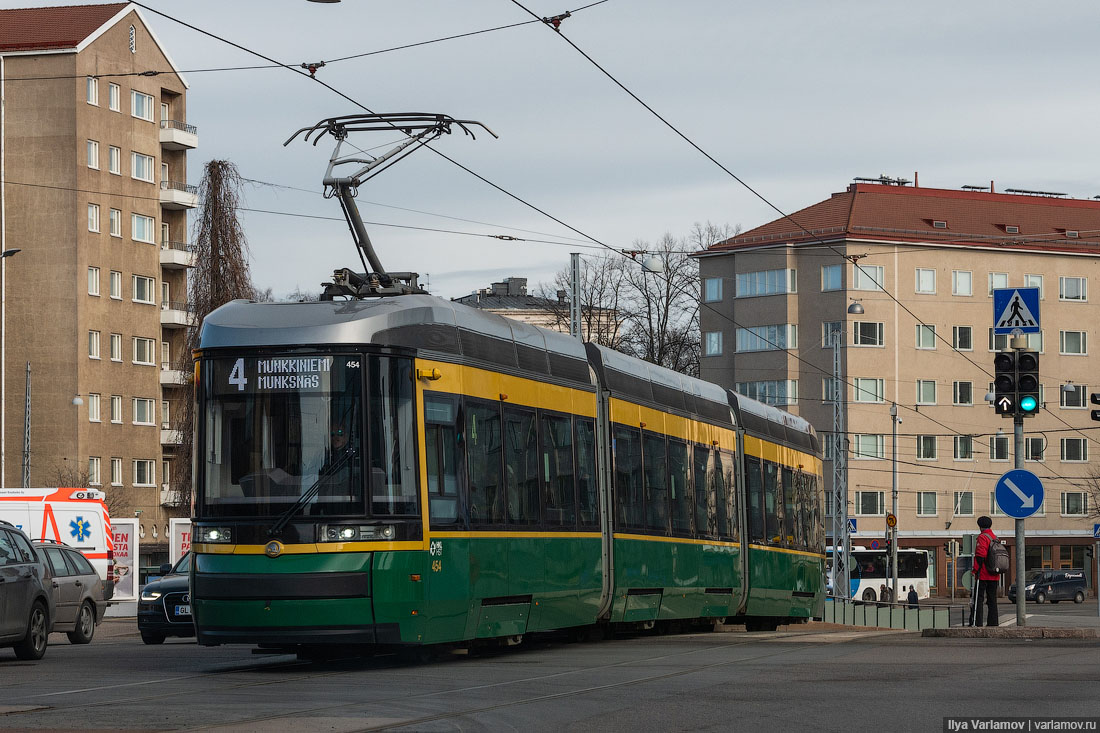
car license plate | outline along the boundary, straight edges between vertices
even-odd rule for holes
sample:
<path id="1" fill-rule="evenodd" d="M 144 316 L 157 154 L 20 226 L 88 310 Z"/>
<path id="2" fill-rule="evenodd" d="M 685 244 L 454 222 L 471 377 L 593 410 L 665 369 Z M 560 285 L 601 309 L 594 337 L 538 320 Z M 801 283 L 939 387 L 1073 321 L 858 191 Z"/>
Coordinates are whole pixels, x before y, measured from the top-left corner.
<path id="1" fill-rule="evenodd" d="M 191 609 L 190 605 L 175 605 L 175 615 L 180 616 L 191 616 Z"/>

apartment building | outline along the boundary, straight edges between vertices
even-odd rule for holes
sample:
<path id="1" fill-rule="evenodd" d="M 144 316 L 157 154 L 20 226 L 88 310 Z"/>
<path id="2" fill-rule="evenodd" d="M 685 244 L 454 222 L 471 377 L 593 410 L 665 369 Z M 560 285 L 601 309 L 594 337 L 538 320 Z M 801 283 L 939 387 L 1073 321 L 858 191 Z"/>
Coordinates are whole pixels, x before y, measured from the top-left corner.
<path id="1" fill-rule="evenodd" d="M 197 188 L 187 185 L 187 152 L 197 146 L 196 128 L 187 124 L 186 83 L 135 5 L 113 4 L 0 10 L 0 92 L 3 104 L 0 134 L 0 229 L 4 259 L 3 487 L 23 486 L 23 463 L 29 461 L 29 486 L 82 482 L 105 491 L 114 516 L 141 516 L 142 566 L 156 565 L 165 550 L 169 514 L 179 514 L 169 489 L 174 452 L 181 439 L 171 428 L 171 413 L 188 394 L 185 373 L 176 369 L 186 327 L 191 323 L 187 300 L 187 269 L 195 263 L 187 242 L 187 211 L 197 205 Z"/>
<path id="2" fill-rule="evenodd" d="M 992 289 L 1030 285 L 1041 289 L 1041 332 L 1028 340 L 1040 353 L 1043 410 L 1025 422 L 1025 467 L 1043 479 L 1046 495 L 1042 509 L 1026 523 L 1026 568 L 1088 567 L 1093 521 L 1086 480 L 1100 458 L 1100 423 L 1090 422 L 1089 393 L 1100 389 L 1091 334 L 1100 322 L 1100 202 L 1034 192 L 996 193 L 994 188 L 955 190 L 857 183 L 821 202 L 717 244 L 699 254 L 702 289 L 702 377 L 802 415 L 816 427 L 826 448 L 825 493 L 831 493 L 834 353 L 830 334 L 839 333 L 840 403 L 845 417 L 848 511 L 858 525 L 852 544 L 871 546 L 884 539 L 886 514 L 892 510 L 892 469 L 897 461 L 899 547 L 923 547 L 933 552 L 935 592 L 949 593 L 945 542 L 976 531 L 976 518 L 991 515 L 995 533 L 1013 543 L 1014 521 L 1000 512 L 992 496 L 997 479 L 1013 467 L 1011 419 L 999 417 L 985 397 L 992 389 L 994 352 L 1008 347 L 1007 337 L 993 335 Z M 897 453 L 893 453 L 891 405 L 897 403 Z"/>

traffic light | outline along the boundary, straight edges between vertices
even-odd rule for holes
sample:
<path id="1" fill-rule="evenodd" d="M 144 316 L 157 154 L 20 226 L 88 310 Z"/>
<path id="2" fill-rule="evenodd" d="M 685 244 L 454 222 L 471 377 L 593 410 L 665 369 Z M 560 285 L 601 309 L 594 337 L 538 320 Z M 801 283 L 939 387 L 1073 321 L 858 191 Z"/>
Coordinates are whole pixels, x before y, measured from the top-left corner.
<path id="1" fill-rule="evenodd" d="M 995 354 L 994 361 L 995 378 L 994 385 L 994 403 L 996 414 L 1003 415 L 1015 415 L 1017 400 L 1016 367 L 1017 355 L 1015 351 L 1002 351 Z"/>
<path id="2" fill-rule="evenodd" d="M 885 538 L 885 542 L 884 546 L 886 554 L 889 556 L 891 552 L 892 541 L 888 533 Z"/>
<path id="3" fill-rule="evenodd" d="M 1090 396 L 1090 400 L 1093 405 L 1100 405 L 1100 393 L 1092 393 Z M 1091 412 L 1091 419 L 1095 421 L 1100 421 L 1100 410 L 1094 409 Z"/>
<path id="4" fill-rule="evenodd" d="M 1022 350 L 1017 353 L 1016 364 L 1016 378 L 1017 402 L 1020 414 L 1027 416 L 1037 414 L 1040 408 L 1039 355 L 1037 351 L 1029 350 Z"/>

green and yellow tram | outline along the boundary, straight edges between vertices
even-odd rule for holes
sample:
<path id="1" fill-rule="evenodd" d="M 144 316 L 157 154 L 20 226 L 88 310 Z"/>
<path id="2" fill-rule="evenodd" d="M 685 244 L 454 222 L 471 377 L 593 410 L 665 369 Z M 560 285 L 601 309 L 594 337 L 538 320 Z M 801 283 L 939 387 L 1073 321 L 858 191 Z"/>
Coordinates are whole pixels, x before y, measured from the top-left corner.
<path id="1" fill-rule="evenodd" d="M 198 406 L 191 604 L 200 644 L 246 643 L 289 648 L 331 644 L 396 645 L 460 644 L 482 639 L 517 640 L 532 632 L 590 626 L 730 619 L 760 630 L 818 615 L 824 600 L 821 462 L 816 435 L 804 420 L 723 389 L 573 338 L 426 295 L 404 295 L 390 298 L 302 303 L 228 303 L 205 319 L 196 364 Z"/>

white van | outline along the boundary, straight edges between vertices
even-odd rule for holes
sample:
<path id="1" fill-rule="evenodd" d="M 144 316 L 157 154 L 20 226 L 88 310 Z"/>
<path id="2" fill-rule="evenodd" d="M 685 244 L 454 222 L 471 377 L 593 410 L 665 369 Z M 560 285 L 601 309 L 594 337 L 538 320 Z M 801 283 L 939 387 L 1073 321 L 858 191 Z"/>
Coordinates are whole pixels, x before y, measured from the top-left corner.
<path id="1" fill-rule="evenodd" d="M 33 540 L 55 540 L 79 550 L 90 562 L 105 582 L 108 600 L 113 596 L 114 574 L 114 555 L 110 519 L 103 492 L 89 489 L 75 488 L 0 488 L 0 518 L 17 526 Z"/>

